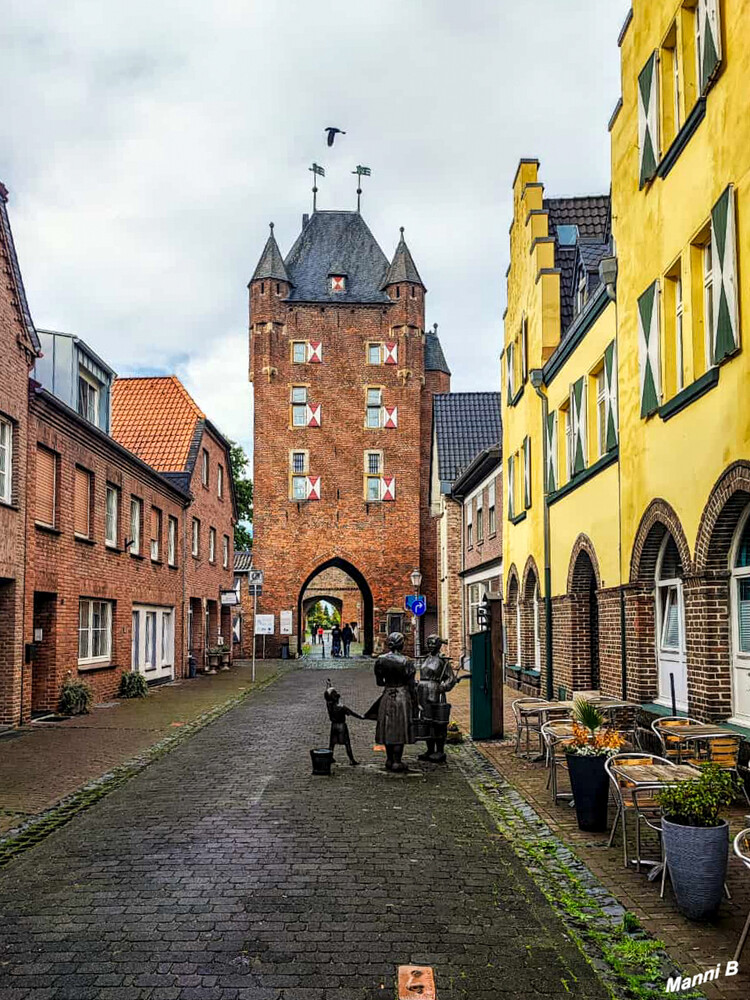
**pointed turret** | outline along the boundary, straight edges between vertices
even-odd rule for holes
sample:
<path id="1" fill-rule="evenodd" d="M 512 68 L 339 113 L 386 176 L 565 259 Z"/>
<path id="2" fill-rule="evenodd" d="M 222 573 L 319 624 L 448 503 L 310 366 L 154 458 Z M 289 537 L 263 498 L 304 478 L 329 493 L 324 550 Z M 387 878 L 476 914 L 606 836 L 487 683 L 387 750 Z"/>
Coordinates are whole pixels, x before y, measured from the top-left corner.
<path id="1" fill-rule="evenodd" d="M 258 280 L 269 280 L 282 281 L 291 285 L 279 248 L 274 235 L 274 223 L 271 221 L 269 236 L 255 271 L 251 279 L 251 283 Z"/>
<path id="2" fill-rule="evenodd" d="M 400 239 L 393 258 L 387 272 L 382 286 L 385 290 L 389 286 L 404 283 L 419 285 L 424 291 L 425 288 L 404 238 L 404 227 L 400 227 Z"/>

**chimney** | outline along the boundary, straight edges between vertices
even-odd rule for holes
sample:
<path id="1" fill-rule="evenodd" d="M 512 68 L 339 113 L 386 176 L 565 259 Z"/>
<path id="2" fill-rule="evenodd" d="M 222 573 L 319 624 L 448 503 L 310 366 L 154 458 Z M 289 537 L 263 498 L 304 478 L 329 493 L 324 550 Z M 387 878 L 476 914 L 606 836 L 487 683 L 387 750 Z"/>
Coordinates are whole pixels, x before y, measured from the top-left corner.
<path id="1" fill-rule="evenodd" d="M 304 213 L 302 217 L 302 226 L 303 230 L 307 225 L 309 221 L 309 215 L 308 213 Z"/>

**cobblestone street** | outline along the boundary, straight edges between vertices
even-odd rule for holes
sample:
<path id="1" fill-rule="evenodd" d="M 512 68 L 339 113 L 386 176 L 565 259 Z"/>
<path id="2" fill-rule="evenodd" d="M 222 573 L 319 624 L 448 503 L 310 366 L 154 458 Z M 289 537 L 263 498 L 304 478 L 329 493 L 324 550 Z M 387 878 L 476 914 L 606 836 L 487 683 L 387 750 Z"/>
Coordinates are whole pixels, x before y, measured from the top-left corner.
<path id="1" fill-rule="evenodd" d="M 310 776 L 309 747 L 326 744 L 328 728 L 323 699 L 325 670 L 291 672 L 216 721 L 8 866 L 0 875 L 0 993 L 6 1000 L 68 998 L 303 1000 L 393 998 L 397 966 L 413 962 L 435 966 L 439 1000 L 549 997 L 605 997 L 607 992 L 530 879 L 455 764 L 442 769 L 416 763 L 417 747 L 408 748 L 409 776 L 387 775 L 382 769 L 383 755 L 373 750 L 373 724 L 354 720 L 351 727 L 359 769 L 339 762 L 331 779 Z M 377 695 L 370 670 L 336 671 L 336 682 L 348 704 L 363 713 Z"/>

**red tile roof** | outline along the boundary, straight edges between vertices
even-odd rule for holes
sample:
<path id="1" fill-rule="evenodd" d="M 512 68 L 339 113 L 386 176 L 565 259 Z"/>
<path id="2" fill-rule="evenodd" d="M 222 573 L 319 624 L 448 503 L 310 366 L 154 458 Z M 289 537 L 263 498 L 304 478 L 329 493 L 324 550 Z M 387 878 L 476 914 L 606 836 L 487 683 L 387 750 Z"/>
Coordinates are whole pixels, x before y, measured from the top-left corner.
<path id="1" fill-rule="evenodd" d="M 205 415 L 200 409 L 176 376 L 120 378 L 115 380 L 112 395 L 112 436 L 144 461 L 160 472 L 184 472 L 187 468 L 190 449 L 195 433 L 197 421 L 205 419 Z"/>

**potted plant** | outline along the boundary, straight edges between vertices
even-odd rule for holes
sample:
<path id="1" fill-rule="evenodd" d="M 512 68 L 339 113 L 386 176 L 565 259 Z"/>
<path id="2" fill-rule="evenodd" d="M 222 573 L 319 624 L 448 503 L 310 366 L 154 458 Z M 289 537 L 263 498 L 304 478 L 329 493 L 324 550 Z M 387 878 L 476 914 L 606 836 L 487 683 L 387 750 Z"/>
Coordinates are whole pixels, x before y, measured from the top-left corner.
<path id="1" fill-rule="evenodd" d="M 222 670 L 229 670 L 230 660 L 230 649 L 226 644 L 222 644 L 219 648 L 220 648 L 220 661 Z"/>
<path id="2" fill-rule="evenodd" d="M 656 797 L 663 811 L 662 832 L 665 855 L 678 907 L 683 914 L 694 921 L 712 915 L 721 902 L 726 875 L 729 846 L 729 824 L 719 816 L 721 810 L 732 804 L 735 791 L 733 776 L 716 765 L 705 765 L 695 781 L 686 781 L 667 786 Z"/>
<path id="3" fill-rule="evenodd" d="M 217 646 L 207 648 L 208 663 L 209 671 L 213 670 L 215 672 L 220 663 L 222 651 L 222 647 Z"/>
<path id="4" fill-rule="evenodd" d="M 564 745 L 579 829 L 589 832 L 604 832 L 607 828 L 607 818 L 609 794 L 609 780 L 605 767 L 606 760 L 620 750 L 626 741 L 618 733 L 603 726 L 604 718 L 595 706 L 583 699 L 576 699 L 573 712 L 573 737 Z"/>

